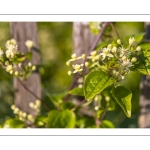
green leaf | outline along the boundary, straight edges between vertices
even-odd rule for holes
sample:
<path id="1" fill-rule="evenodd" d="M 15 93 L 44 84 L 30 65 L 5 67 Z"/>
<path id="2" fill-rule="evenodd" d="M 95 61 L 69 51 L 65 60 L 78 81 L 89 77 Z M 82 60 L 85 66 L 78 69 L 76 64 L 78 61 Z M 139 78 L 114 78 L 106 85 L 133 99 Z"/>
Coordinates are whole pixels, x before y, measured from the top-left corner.
<path id="1" fill-rule="evenodd" d="M 114 87 L 112 91 L 112 94 L 117 102 L 122 108 L 126 115 L 126 116 L 130 118 L 131 116 L 131 104 L 132 94 L 130 90 L 123 86 L 116 86 L 118 87 Z"/>
<path id="2" fill-rule="evenodd" d="M 68 93 L 73 95 L 84 96 L 83 88 L 75 88 L 73 89 L 68 92 Z"/>
<path id="3" fill-rule="evenodd" d="M 25 123 L 18 119 L 11 119 L 13 118 L 6 120 L 3 126 L 3 128 L 23 128 L 27 125 Z"/>
<path id="4" fill-rule="evenodd" d="M 135 37 L 134 37 L 136 42 L 138 42 L 138 43 L 142 41 L 145 35 L 145 33 L 142 33 L 135 35 Z"/>
<path id="5" fill-rule="evenodd" d="M 47 127 L 50 128 L 73 128 L 75 127 L 76 117 L 74 113 L 75 112 L 73 112 L 69 110 L 57 111 L 59 110 L 52 110 L 48 115 Z"/>
<path id="6" fill-rule="evenodd" d="M 114 124 L 110 121 L 108 120 L 102 120 L 102 122 L 100 126 L 102 128 L 115 128 Z"/>
<path id="7" fill-rule="evenodd" d="M 106 73 L 101 71 L 94 71 L 92 72 L 91 72 L 86 76 L 83 89 L 84 91 L 84 93 L 86 100 L 90 100 L 91 99 L 96 95 L 100 93 L 102 91 L 107 87 L 113 83 L 116 82 L 116 79 L 110 76 Z"/>
<path id="8" fill-rule="evenodd" d="M 71 101 L 66 101 L 68 102 L 65 102 L 60 105 L 61 109 L 65 110 L 68 109 L 70 110 L 71 109 L 75 107 L 75 103 L 74 105 Z"/>
<path id="9" fill-rule="evenodd" d="M 100 33 L 100 27 L 99 22 L 90 22 L 89 25 L 90 29 L 92 33 L 97 35 L 98 34 Z"/>
<path id="10" fill-rule="evenodd" d="M 46 92 L 45 91 L 46 95 L 54 105 L 54 106 L 58 107 L 63 101 L 62 99 L 66 96 L 67 92 L 59 93 L 52 93 Z"/>
<path id="11" fill-rule="evenodd" d="M 27 52 L 26 54 L 26 58 L 27 60 L 31 60 L 32 56 L 32 52 Z"/>
<path id="12" fill-rule="evenodd" d="M 36 117 L 34 123 L 36 125 L 40 127 L 43 127 L 47 122 L 47 116 L 41 115 L 40 115 Z"/>
<path id="13" fill-rule="evenodd" d="M 135 62 L 133 67 L 132 68 L 131 67 L 132 71 L 136 71 L 142 74 L 146 75 L 150 75 L 150 45 L 149 43 L 145 43 L 140 45 L 142 47 L 142 51 L 137 57 L 137 62 Z"/>

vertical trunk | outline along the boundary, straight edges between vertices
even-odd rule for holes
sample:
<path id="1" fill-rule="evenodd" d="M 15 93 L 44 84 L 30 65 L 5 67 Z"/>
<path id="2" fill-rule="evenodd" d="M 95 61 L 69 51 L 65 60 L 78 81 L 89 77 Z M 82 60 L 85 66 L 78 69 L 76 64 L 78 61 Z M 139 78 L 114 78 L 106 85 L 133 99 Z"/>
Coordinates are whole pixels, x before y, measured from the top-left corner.
<path id="1" fill-rule="evenodd" d="M 74 22 L 73 25 L 73 33 L 74 47 L 74 51 L 77 55 L 78 56 L 82 55 L 84 53 L 88 55 L 89 55 L 89 52 L 97 36 L 92 33 L 91 32 L 89 28 L 89 23 L 87 22 Z"/>
<path id="2" fill-rule="evenodd" d="M 140 110 L 139 123 L 139 127 L 142 128 L 149 128 L 150 126 L 150 76 L 145 76 L 143 75 L 141 80 L 140 87 L 141 91 L 140 100 Z M 150 22 L 146 22 L 148 23 L 145 23 L 146 31 L 146 40 L 150 40 Z"/>
<path id="3" fill-rule="evenodd" d="M 40 58 L 38 46 L 37 35 L 37 26 L 35 22 L 15 22 L 11 23 L 11 29 L 12 37 L 17 41 L 18 45 L 18 50 L 23 53 L 25 53 L 27 52 L 27 48 L 25 45 L 25 41 L 28 40 L 32 40 L 34 43 L 35 44 L 33 49 L 32 50 L 33 56 L 32 61 L 31 59 L 32 64 L 37 65 L 40 63 Z M 15 105 L 23 111 L 24 111 L 33 115 L 36 115 L 36 113 L 33 109 L 29 107 L 29 102 L 35 102 L 36 98 L 25 89 L 24 88 L 17 80 L 18 79 L 14 78 L 15 96 Z M 34 72 L 26 81 L 22 81 L 25 86 L 27 87 L 34 93 L 39 97 L 41 97 L 40 77 L 40 76 L 38 72 Z"/>
<path id="4" fill-rule="evenodd" d="M 90 51 L 91 48 L 93 44 L 97 37 L 97 36 L 92 33 L 89 28 L 89 23 L 87 22 L 74 22 L 73 25 L 73 37 L 74 47 L 73 52 L 77 54 L 77 56 L 81 56 L 83 54 L 89 55 Z M 91 110 L 90 112 L 88 107 L 85 107 L 81 109 L 81 113 L 89 116 L 93 116 L 93 112 Z M 83 97 L 80 96 L 76 96 L 73 100 L 77 105 L 80 104 L 80 99 L 82 102 L 83 98 Z"/>

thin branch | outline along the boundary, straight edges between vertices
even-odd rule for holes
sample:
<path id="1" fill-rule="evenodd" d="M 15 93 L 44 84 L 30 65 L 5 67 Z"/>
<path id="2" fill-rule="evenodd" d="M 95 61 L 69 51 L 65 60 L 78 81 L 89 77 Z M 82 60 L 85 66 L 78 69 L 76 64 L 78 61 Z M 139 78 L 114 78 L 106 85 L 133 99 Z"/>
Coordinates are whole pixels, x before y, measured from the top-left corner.
<path id="1" fill-rule="evenodd" d="M 79 107 L 83 105 L 81 104 L 83 104 L 87 101 L 84 99 L 81 103 L 77 105 L 73 108 L 72 107 L 72 111 L 74 111 Z"/>
<path id="2" fill-rule="evenodd" d="M 112 24 L 114 23 L 110 23 L 110 24 L 116 35 L 118 39 L 120 39 L 119 35 L 114 25 Z"/>
<path id="3" fill-rule="evenodd" d="M 105 22 L 103 27 L 96 39 L 91 48 L 90 51 L 91 53 L 93 51 L 100 40 L 101 39 L 104 32 L 106 28 L 109 24 L 109 22 Z M 69 89 L 70 90 L 74 88 L 76 84 L 78 77 L 77 79 L 77 75 L 74 79 L 72 84 Z M 69 95 L 68 93 L 64 99 L 64 101 L 67 101 L 69 97 Z M 84 61 L 84 64 L 87 60 L 87 57 Z"/>
<path id="4" fill-rule="evenodd" d="M 44 101 L 42 101 L 40 97 L 39 97 L 26 86 L 18 77 L 17 79 L 18 81 L 24 88 L 25 89 L 37 99 L 40 100 L 44 107 L 48 110 L 50 110 L 50 108 L 46 105 Z"/>

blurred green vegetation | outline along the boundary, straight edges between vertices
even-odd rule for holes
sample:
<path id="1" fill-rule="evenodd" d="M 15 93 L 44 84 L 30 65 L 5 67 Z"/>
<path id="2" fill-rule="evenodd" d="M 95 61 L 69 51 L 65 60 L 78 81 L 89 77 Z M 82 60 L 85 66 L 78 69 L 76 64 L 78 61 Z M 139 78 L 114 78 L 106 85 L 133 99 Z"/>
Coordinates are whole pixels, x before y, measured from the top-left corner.
<path id="1" fill-rule="evenodd" d="M 68 69 L 65 62 L 69 59 L 72 52 L 73 47 L 72 30 L 72 22 L 38 22 L 38 39 L 41 52 L 41 65 L 40 67 L 41 81 L 43 93 L 43 98 L 48 104 L 52 104 L 51 103 L 45 93 L 45 92 L 54 93 L 58 93 L 66 91 L 69 87 L 72 81 L 72 77 L 67 75 Z M 139 110 L 139 85 L 141 76 L 137 73 L 130 72 L 132 73 L 125 78 L 120 84 L 124 85 L 128 88 L 133 92 L 132 105 L 132 116 L 129 120 L 126 116 L 118 104 L 116 111 L 111 111 L 107 112 L 105 119 L 111 120 L 117 128 L 122 128 L 137 127 L 138 118 Z M 10 106 L 13 104 L 14 97 L 13 92 L 13 78 L 6 72 L 0 68 L 1 75 L 0 78 L 0 124 L 4 122 L 6 118 L 13 116 Z M 114 24 L 121 38 L 122 37 L 135 35 L 133 34 L 144 32 L 144 22 L 116 22 Z M 0 25 L 0 45 L 3 46 L 7 40 L 11 38 L 10 31 L 9 23 L 1 22 Z M 115 33 L 113 32 L 113 33 L 115 37 Z"/>

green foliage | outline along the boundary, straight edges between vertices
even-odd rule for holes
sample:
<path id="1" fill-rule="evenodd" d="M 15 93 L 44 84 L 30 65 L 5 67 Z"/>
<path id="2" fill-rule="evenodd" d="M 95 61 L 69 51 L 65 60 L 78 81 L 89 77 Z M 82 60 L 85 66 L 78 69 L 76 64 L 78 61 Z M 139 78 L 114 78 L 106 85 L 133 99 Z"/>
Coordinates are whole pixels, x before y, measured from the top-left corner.
<path id="1" fill-rule="evenodd" d="M 130 118 L 131 116 L 131 105 L 132 93 L 129 91 L 131 90 L 129 90 L 123 86 L 116 86 L 118 87 L 114 87 L 112 91 L 112 94 L 117 102 L 122 108 L 124 111 L 126 115 L 126 116 Z"/>
<path id="2" fill-rule="evenodd" d="M 114 124 L 110 121 L 108 120 L 103 120 L 100 125 L 101 128 L 115 128 Z"/>
<path id="3" fill-rule="evenodd" d="M 100 26 L 99 22 L 90 22 L 89 25 L 90 29 L 92 33 L 97 35 L 98 34 L 100 33 Z"/>
<path id="4" fill-rule="evenodd" d="M 71 35 L 72 23 L 39 23 L 39 39 L 42 56 L 42 63 L 39 68 L 42 79 L 43 96 L 42 100 L 46 105 L 50 106 L 50 110 L 42 111 L 35 116 L 30 116 L 30 124 L 40 128 L 94 128 L 99 127 L 97 120 L 101 121 L 100 122 L 100 128 L 111 128 L 120 127 L 128 118 L 129 125 L 130 120 L 137 118 L 137 113 L 139 109 L 138 104 L 139 87 L 138 87 L 140 79 L 137 82 L 136 77 L 141 78 L 135 72 L 139 72 L 141 74 L 150 75 L 150 46 L 149 42 L 143 42 L 145 34 L 142 29 L 142 23 L 113 23 L 107 26 L 100 40 L 101 42 L 96 45 L 94 50 L 88 55 L 77 56 L 76 54 L 71 55 L 72 43 Z M 6 60 L 7 61 L 15 66 L 22 62 L 24 73 L 19 77 L 27 79 L 30 75 L 32 70 L 29 63 L 32 58 L 32 53 L 28 52 L 24 55 L 20 53 L 15 53 L 13 59 L 6 55 L 6 51 L 1 48 L 5 55 L 1 54 L 5 57 L 1 57 L 1 64 L 6 70 L 7 65 Z M 24 128 L 30 126 L 26 121 L 20 121 L 24 119 L 17 115 L 22 112 L 19 110 L 20 112 L 9 115 L 14 117 L 15 114 L 17 118 L 5 120 L 5 117 L 0 122 L 5 122 L 0 127 L 1 128 Z M 83 82 L 72 83 L 74 88 L 68 91 L 66 90 L 70 85 L 72 77 L 67 77 L 67 67 L 64 65 L 70 54 L 72 58 L 68 61 L 71 68 L 70 75 L 74 74 L 83 79 Z M 90 22 L 89 26 L 93 34 L 99 34 L 106 23 Z M 119 34 L 121 40 L 118 42 L 115 26 Z M 15 70 L 8 70 L 9 73 L 15 75 Z M 0 105 L 0 112 L 3 108 L 3 105 Z M 132 119 L 130 114 L 134 114 Z M 26 119 L 30 115 L 23 117 Z M 141 50 L 137 49 L 140 45 Z M 134 75 L 133 76 L 131 71 L 134 71 Z M 66 92 L 58 93 L 61 91 L 65 91 Z M 130 29 L 132 24 L 132 30 Z M 135 85 L 129 85 L 133 83 Z M 132 113 L 130 112 L 132 107 Z"/>
<path id="5" fill-rule="evenodd" d="M 22 128 L 26 127 L 26 124 L 20 120 L 18 119 L 8 119 L 8 121 L 7 119 L 3 125 L 3 128 Z"/>
<path id="6" fill-rule="evenodd" d="M 47 124 L 47 128 L 74 128 L 75 126 L 76 118 L 74 112 L 71 111 L 66 109 L 66 110 L 61 111 L 57 110 L 53 110 L 49 112 L 48 117 Z"/>
<path id="7" fill-rule="evenodd" d="M 41 115 L 40 115 L 36 117 L 34 121 L 34 124 L 39 127 L 45 127 L 45 126 L 47 122 L 47 116 Z"/>
<path id="8" fill-rule="evenodd" d="M 116 79 L 113 78 L 106 73 L 102 71 L 94 71 L 90 73 L 86 76 L 84 86 L 83 90 L 84 89 L 85 98 L 88 100 L 92 99 L 92 97 L 93 99 L 95 95 L 100 93 L 102 91 L 107 87 L 113 83 L 116 82 Z"/>
<path id="9" fill-rule="evenodd" d="M 84 96 L 83 88 L 77 88 L 79 87 L 75 88 L 69 91 L 69 94 L 75 95 Z"/>

